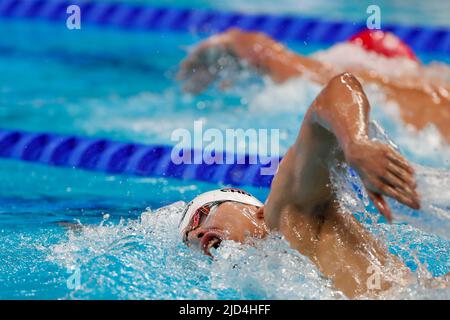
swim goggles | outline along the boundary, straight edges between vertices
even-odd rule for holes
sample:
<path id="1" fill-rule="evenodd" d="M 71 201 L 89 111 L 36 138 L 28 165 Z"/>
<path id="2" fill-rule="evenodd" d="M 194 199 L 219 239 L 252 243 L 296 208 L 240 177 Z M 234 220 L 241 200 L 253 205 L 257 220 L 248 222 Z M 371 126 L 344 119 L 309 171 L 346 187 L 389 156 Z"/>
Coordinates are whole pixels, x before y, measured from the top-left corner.
<path id="1" fill-rule="evenodd" d="M 201 194 L 189 203 L 184 210 L 178 225 L 180 237 L 183 242 L 186 242 L 188 233 L 198 228 L 203 220 L 202 217 L 209 215 L 212 210 L 216 209 L 219 204 L 230 201 L 251 205 L 259 207 L 263 206 L 262 202 L 243 190 L 232 188 L 227 188 L 223 189 L 215 190 Z"/>

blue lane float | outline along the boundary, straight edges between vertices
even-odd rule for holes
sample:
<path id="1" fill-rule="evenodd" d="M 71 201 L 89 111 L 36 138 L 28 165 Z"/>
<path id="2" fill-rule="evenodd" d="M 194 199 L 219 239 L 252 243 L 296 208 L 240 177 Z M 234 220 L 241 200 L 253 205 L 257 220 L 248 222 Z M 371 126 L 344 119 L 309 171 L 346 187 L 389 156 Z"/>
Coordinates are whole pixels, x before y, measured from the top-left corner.
<path id="1" fill-rule="evenodd" d="M 296 16 L 278 16 L 266 14 L 246 14 L 234 12 L 222 12 L 214 10 L 169 8 L 161 8 L 112 2 L 99 2 L 75 0 L 71 1 L 61 0 L 0 0 L 0 18 L 41 20 L 59 22 L 64 22 L 68 17 L 66 10 L 69 5 L 76 4 L 80 6 L 82 14 L 82 23 L 100 26 L 106 26 L 129 30 L 151 30 L 184 31 L 206 33 L 211 33 L 221 31 L 233 26 L 248 30 L 262 31 L 280 40 L 285 40 L 329 44 L 347 40 L 351 36 L 365 29 L 365 22 L 356 23 L 340 21 L 328 21 L 320 19 Z M 425 27 L 385 24 L 382 29 L 393 32 L 415 50 L 426 52 L 445 53 L 450 53 L 450 30 L 444 27 Z"/>
<path id="2" fill-rule="evenodd" d="M 194 180 L 227 185 L 240 186 L 269 187 L 273 177 L 272 175 L 261 175 L 259 170 L 267 165 L 259 163 L 250 165 L 248 160 L 244 164 L 174 164 L 171 159 L 172 146 L 155 144 L 151 145 L 112 141 L 107 139 L 60 135 L 48 133 L 34 133 L 21 131 L 0 129 L 0 158 L 11 159 L 43 164 L 58 167 L 65 167 L 114 174 L 147 177 L 164 177 L 185 180 Z M 248 156 L 244 155 L 246 161 Z"/>

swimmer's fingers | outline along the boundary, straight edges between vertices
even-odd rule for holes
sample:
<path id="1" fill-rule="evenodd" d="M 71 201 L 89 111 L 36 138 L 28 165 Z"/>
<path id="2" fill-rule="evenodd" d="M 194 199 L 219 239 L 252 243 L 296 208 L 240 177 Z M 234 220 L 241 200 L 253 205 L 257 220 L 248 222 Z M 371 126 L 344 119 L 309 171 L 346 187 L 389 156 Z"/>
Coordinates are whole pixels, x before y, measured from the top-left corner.
<path id="1" fill-rule="evenodd" d="M 216 63 L 220 56 L 222 52 L 226 52 L 226 48 L 223 44 L 221 38 L 216 36 L 209 39 L 199 44 L 182 62 L 180 66 L 180 70 L 177 76 L 177 80 L 187 80 L 194 70 L 204 66 L 208 67 L 208 65 L 212 63 Z"/>
<path id="2" fill-rule="evenodd" d="M 368 194 L 369 197 L 374 204 L 377 209 L 380 213 L 382 215 L 390 222 L 392 221 L 392 214 L 390 209 L 388 205 L 382 195 L 373 191 L 369 190 L 367 190 Z"/>
<path id="3" fill-rule="evenodd" d="M 415 200 L 413 201 L 418 202 L 418 197 L 419 199 L 417 192 L 415 191 L 415 187 L 412 187 L 407 183 L 406 182 L 395 175 L 388 171 L 382 178 L 383 182 L 387 184 L 405 196 L 409 198 Z"/>
<path id="4" fill-rule="evenodd" d="M 383 167 L 382 173 L 378 177 L 379 182 L 374 184 L 378 190 L 387 195 L 412 208 L 417 209 L 420 207 L 419 197 L 416 191 L 416 181 L 414 175 L 414 170 L 408 161 L 395 150 L 391 147 L 385 146 L 384 160 L 380 159 L 379 161 Z"/>
<path id="5" fill-rule="evenodd" d="M 393 175 L 397 178 L 404 182 L 406 184 L 411 188 L 414 189 L 417 187 L 416 179 L 415 179 L 414 175 L 395 164 L 390 162 L 387 166 L 387 170 L 389 175 Z"/>
<path id="6" fill-rule="evenodd" d="M 420 209 L 420 204 L 419 197 L 416 191 L 416 182 L 414 176 L 414 171 L 408 161 L 392 148 L 379 142 L 371 142 L 358 146 L 361 148 L 347 155 L 349 163 L 356 168 L 362 179 L 369 193 L 370 197 L 374 202 L 380 212 L 386 217 L 390 217 L 386 203 L 381 196 L 388 196 L 414 209 Z"/>
<path id="7" fill-rule="evenodd" d="M 213 82 L 215 78 L 215 76 L 208 71 L 208 70 L 203 67 L 196 69 L 193 73 L 185 83 L 183 87 L 183 91 L 189 92 L 193 94 L 198 94 L 207 88 L 211 82 Z"/>
<path id="8" fill-rule="evenodd" d="M 202 65 L 197 56 L 190 56 L 181 62 L 180 67 L 180 69 L 177 75 L 177 79 L 180 80 L 187 80 L 193 73 L 197 69 L 201 67 Z"/>
<path id="9" fill-rule="evenodd" d="M 420 209 L 420 204 L 419 199 L 417 193 L 406 189 L 405 190 L 400 187 L 396 187 L 394 186 L 386 180 L 386 177 L 380 177 L 379 182 L 375 184 L 376 189 L 382 194 L 390 197 L 398 201 L 403 204 L 408 206 L 414 209 Z"/>
<path id="10" fill-rule="evenodd" d="M 389 151 L 387 154 L 388 159 L 394 163 L 397 166 L 401 168 L 411 174 L 414 174 L 414 170 L 407 160 L 405 158 L 392 148 L 389 147 L 390 150 Z"/>
<path id="11" fill-rule="evenodd" d="M 198 69 L 205 67 L 207 68 L 205 58 L 204 60 L 205 51 L 207 51 L 209 47 L 206 43 L 202 43 L 182 61 L 180 65 L 180 69 L 177 75 L 177 80 L 186 80 Z"/>
<path id="12" fill-rule="evenodd" d="M 186 91 L 195 94 L 197 94 L 204 90 L 216 79 L 218 72 L 217 67 L 210 64 L 212 62 L 207 60 L 203 55 L 199 53 L 187 58 L 186 60 L 182 62 L 180 66 L 180 70 L 177 75 L 177 79 L 186 82 L 183 88 Z"/>

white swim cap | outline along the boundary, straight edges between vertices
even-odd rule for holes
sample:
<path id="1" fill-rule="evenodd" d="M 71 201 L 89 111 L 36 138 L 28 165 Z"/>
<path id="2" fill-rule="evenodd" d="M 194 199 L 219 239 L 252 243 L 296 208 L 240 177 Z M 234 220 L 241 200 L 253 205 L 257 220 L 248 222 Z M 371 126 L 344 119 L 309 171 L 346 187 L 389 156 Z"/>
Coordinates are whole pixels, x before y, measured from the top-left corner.
<path id="1" fill-rule="evenodd" d="M 207 192 L 200 195 L 195 198 L 189 203 L 187 205 L 183 213 L 178 226 L 181 238 L 183 239 L 185 235 L 187 227 L 189 226 L 193 217 L 199 208 L 211 203 L 218 202 L 232 201 L 236 202 L 255 206 L 260 207 L 264 204 L 248 193 L 242 190 L 233 188 L 225 188 Z"/>

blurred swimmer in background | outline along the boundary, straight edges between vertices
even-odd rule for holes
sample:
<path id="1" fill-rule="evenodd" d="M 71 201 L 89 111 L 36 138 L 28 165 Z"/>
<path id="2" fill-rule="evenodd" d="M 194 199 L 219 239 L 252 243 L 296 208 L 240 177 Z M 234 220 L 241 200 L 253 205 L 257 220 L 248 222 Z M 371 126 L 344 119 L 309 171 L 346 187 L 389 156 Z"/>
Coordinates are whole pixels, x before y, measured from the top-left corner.
<path id="1" fill-rule="evenodd" d="M 186 81 L 186 90 L 195 93 L 202 91 L 214 80 L 222 68 L 227 66 L 222 57 L 229 56 L 243 60 L 262 73 L 268 75 L 276 82 L 282 82 L 294 77 L 303 75 L 318 83 L 324 84 L 324 88 L 310 106 L 305 116 L 295 143 L 290 147 L 280 164 L 272 183 L 269 195 L 264 204 L 244 191 L 236 189 L 224 189 L 211 191 L 200 195 L 187 204 L 179 224 L 180 238 L 189 246 L 198 248 L 208 255 L 226 239 L 246 244 L 256 238 L 264 238 L 271 232 L 278 232 L 289 242 L 290 246 L 309 258 L 326 277 L 332 280 L 335 287 L 350 298 L 382 296 L 399 286 L 404 286 L 411 282 L 411 274 L 408 268 L 368 231 L 355 217 L 340 206 L 336 190 L 333 186 L 331 169 L 333 165 L 347 163 L 358 173 L 370 198 L 379 212 L 391 222 L 392 214 L 385 197 L 390 197 L 414 209 L 420 209 L 420 198 L 417 192 L 414 170 L 409 162 L 392 147 L 369 138 L 368 131 L 370 104 L 360 82 L 372 81 L 381 85 L 388 93 L 389 98 L 396 100 L 401 108 L 404 121 L 420 128 L 427 122 L 435 124 L 448 139 L 449 132 L 444 119 L 449 116 L 442 108 L 448 108 L 449 98 L 439 79 L 423 79 L 418 76 L 405 79 L 388 78 L 368 70 L 355 70 L 355 75 L 348 72 L 337 74 L 338 66 L 332 66 L 295 54 L 263 34 L 244 32 L 234 29 L 213 37 L 200 44 L 182 64 L 179 77 Z M 379 285 L 370 285 L 374 269 L 379 277 Z M 448 286 L 448 281 L 439 278 L 439 285 Z M 416 62 L 418 70 L 421 66 Z"/>
<path id="2" fill-rule="evenodd" d="M 301 76 L 324 86 L 336 75 L 343 72 L 351 72 L 363 85 L 376 84 L 382 89 L 388 100 L 395 101 L 398 106 L 402 121 L 420 130 L 431 124 L 436 127 L 446 142 L 450 144 L 450 69 L 446 65 L 427 67 L 422 65 L 409 47 L 391 33 L 366 30 L 352 37 L 349 42 L 336 45 L 327 51 L 339 54 L 339 59 L 332 59 L 326 51 L 318 54 L 317 59 L 303 56 L 293 52 L 263 33 L 247 32 L 237 29 L 233 29 L 211 37 L 197 46 L 193 52 L 182 62 L 179 79 L 185 80 L 185 90 L 195 94 L 202 91 L 219 76 L 220 72 L 236 62 L 253 68 L 263 75 L 268 75 L 275 83 L 282 83 L 290 79 Z M 365 51 L 366 55 L 360 55 L 358 51 Z"/>

